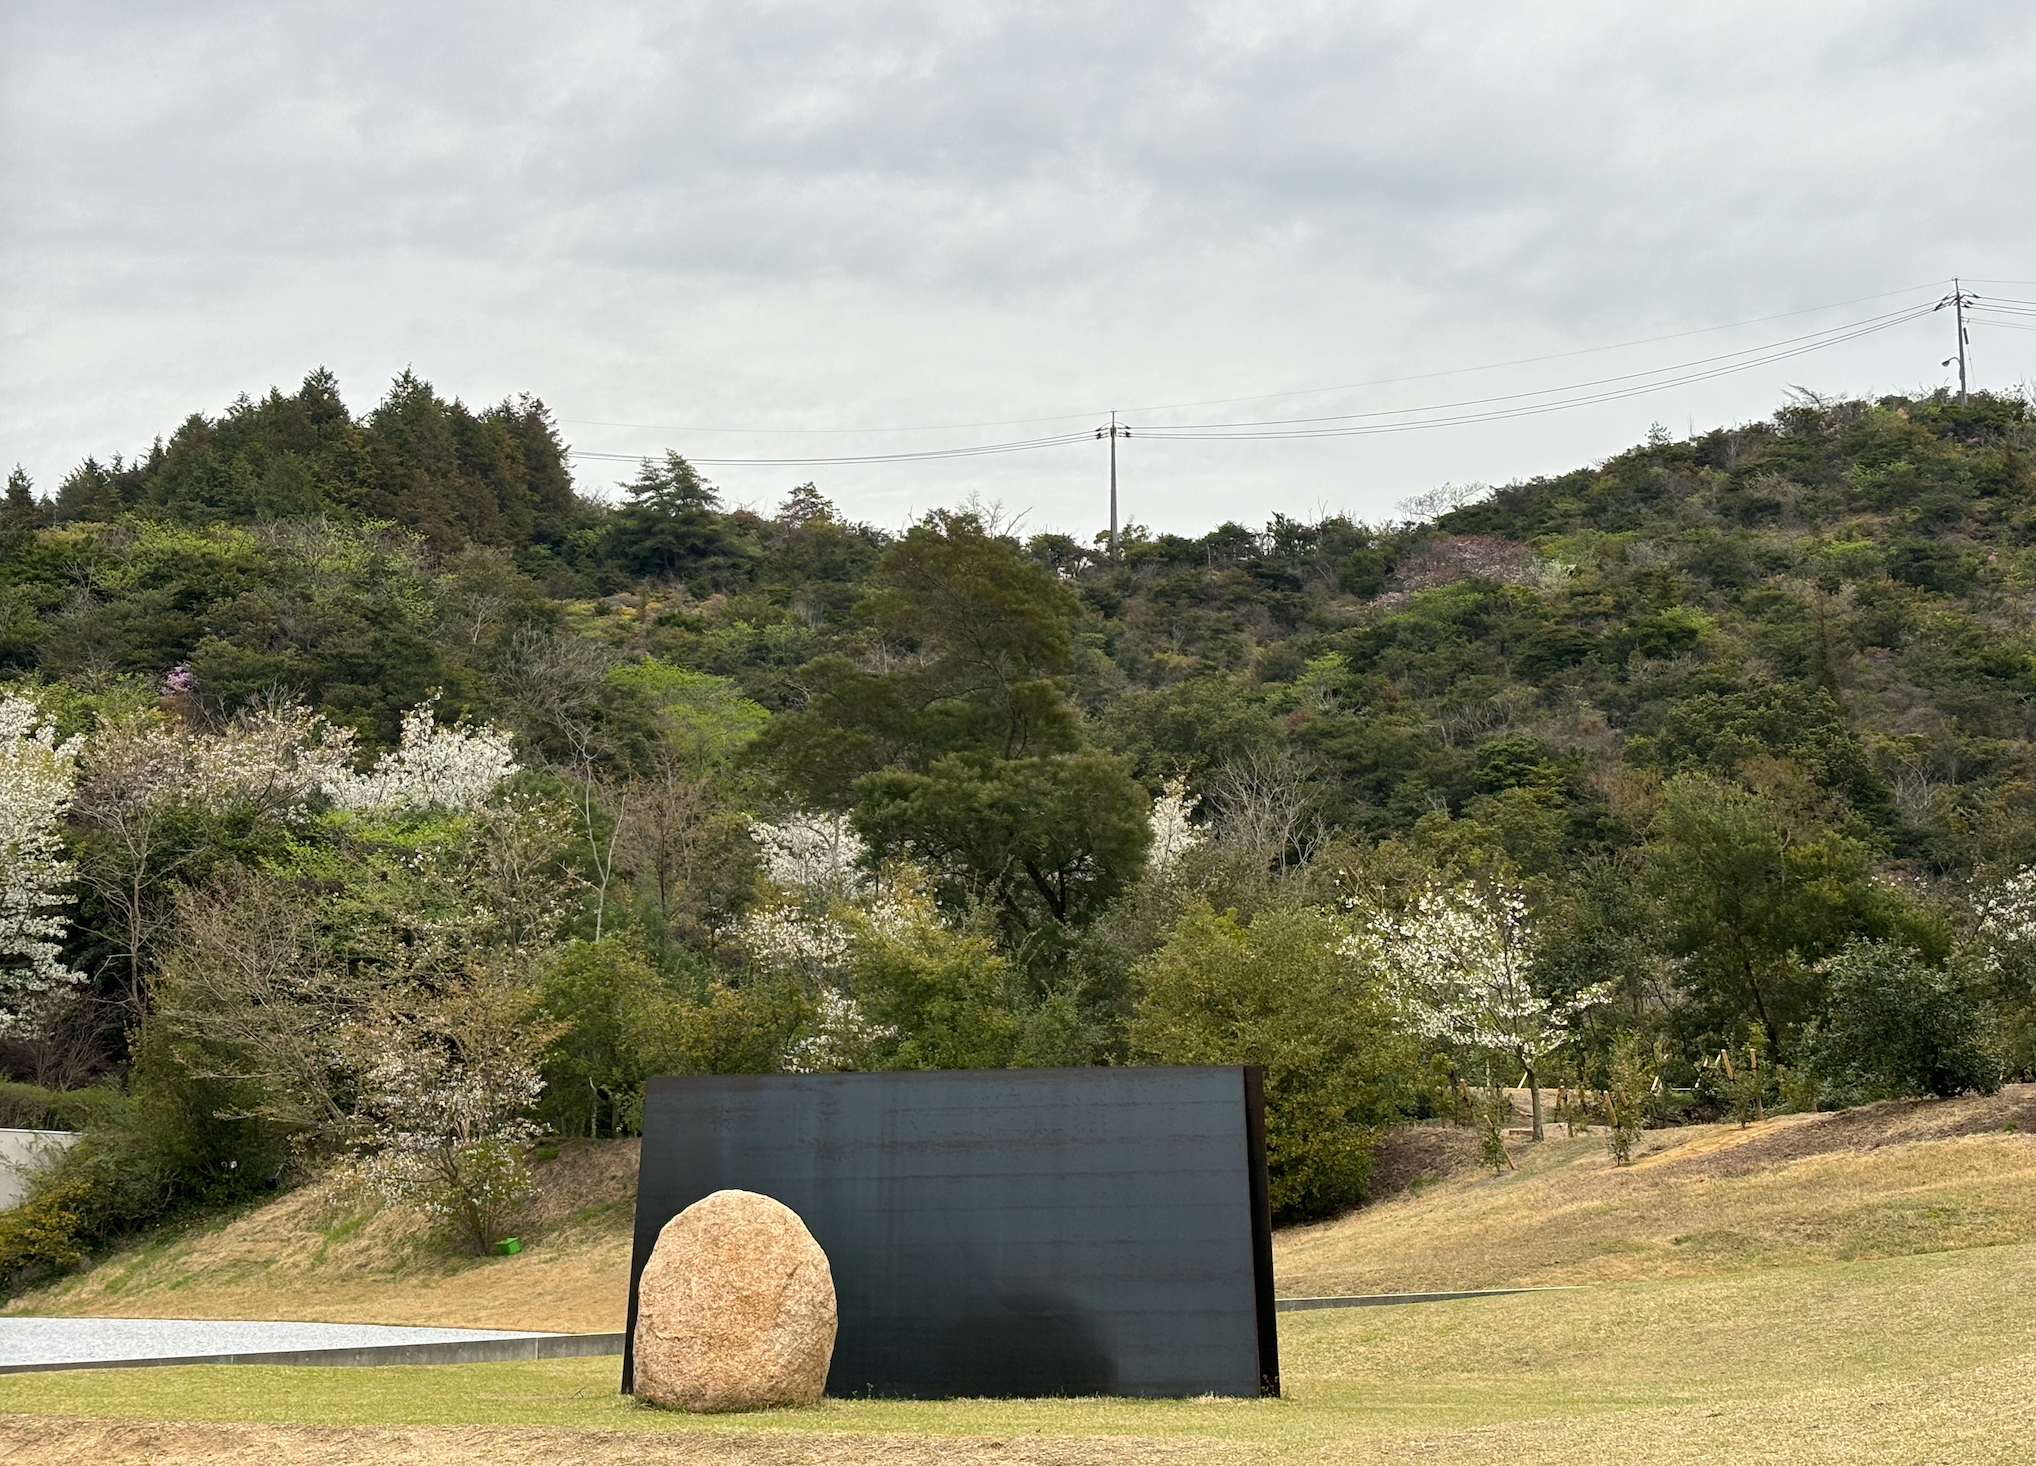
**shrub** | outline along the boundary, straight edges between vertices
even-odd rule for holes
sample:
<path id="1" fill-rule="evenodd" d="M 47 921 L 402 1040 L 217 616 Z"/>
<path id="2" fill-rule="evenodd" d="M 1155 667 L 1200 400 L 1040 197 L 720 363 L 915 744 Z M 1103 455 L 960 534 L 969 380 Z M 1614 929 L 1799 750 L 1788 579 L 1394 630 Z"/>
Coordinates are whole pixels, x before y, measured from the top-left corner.
<path id="1" fill-rule="evenodd" d="M 1282 1223 L 1320 1216 L 1361 1203 L 1366 1194 L 1378 1128 L 1396 1115 L 1402 1082 L 1413 1066 L 1411 1046 L 1398 1030 L 1380 975 L 1346 951 L 1345 928 L 1334 914 L 1311 907 L 1270 907 L 1258 913 L 1248 927 L 1198 901 L 1180 920 L 1164 945 L 1137 969 L 1142 989 L 1129 1036 L 1137 1056 L 1161 1063 L 1246 1063 L 1264 1068 L 1268 1155 L 1273 1213 Z"/>
<path id="2" fill-rule="evenodd" d="M 84 1259 L 84 1207 L 90 1197 L 91 1185 L 84 1177 L 66 1175 L 51 1182 L 34 1186 L 20 1205 L 0 1213 L 0 1278 L 8 1279 L 64 1271 Z"/>
<path id="3" fill-rule="evenodd" d="M 78 1131 L 103 1126 L 123 1100 L 117 1089 L 105 1085 L 76 1090 L 55 1090 L 32 1084 L 0 1081 L 0 1128 Z"/>
<path id="4" fill-rule="evenodd" d="M 1749 1026 L 1749 1036 L 1744 1049 L 1744 1063 L 1736 1065 L 1731 1051 L 1727 1049 L 1720 1054 L 1725 1075 L 1730 1115 L 1743 1129 L 1752 1121 L 1764 1121 L 1767 1084 L 1772 1075 L 1772 1065 L 1763 1070 L 1761 1056 L 1768 1046 L 1768 1036 L 1764 1025 L 1756 1021 Z"/>
<path id="5" fill-rule="evenodd" d="M 1626 1166 L 1632 1163 L 1632 1147 L 1645 1123 L 1649 1103 L 1660 1061 L 1659 1044 L 1652 1055 L 1642 1049 L 1639 1036 L 1631 1031 L 1619 1033 L 1612 1047 L 1606 1096 L 1610 1122 L 1608 1148 L 1615 1165 Z"/>
<path id="6" fill-rule="evenodd" d="M 628 938 L 610 935 L 596 942 L 572 942 L 546 967 L 542 985 L 546 1012 L 568 1025 L 547 1051 L 542 1065 L 546 1088 L 536 1114 L 561 1135 L 626 1135 L 640 1131 L 644 1081 L 656 1074 L 769 1072 L 776 1069 L 810 1007 L 801 990 L 775 973 L 754 974 L 740 987 L 731 987 L 701 972 L 660 973 Z"/>
<path id="7" fill-rule="evenodd" d="M 231 1099 L 218 1084 L 182 1075 L 152 1032 L 145 1028 L 138 1036 L 128 1095 L 106 1088 L 66 1092 L 44 1091 L 47 1117 L 85 1133 L 78 1143 L 57 1155 L 33 1176 L 21 1206 L 0 1214 L 0 1285 L 11 1286 L 72 1267 L 97 1247 L 184 1211 L 227 1203 L 277 1186 L 289 1163 L 288 1152 L 269 1126 L 235 1115 Z M 12 1102 L 34 1086 L 8 1086 Z"/>
<path id="8" fill-rule="evenodd" d="M 1498 1085 L 1489 1083 L 1478 1091 L 1472 1105 L 1472 1117 L 1479 1138 L 1481 1162 L 1496 1175 L 1517 1168 L 1505 1146 L 1505 1130 L 1515 1122 L 1516 1113 L 1511 1100 Z"/>
<path id="9" fill-rule="evenodd" d="M 1987 1014 L 1974 995 L 1974 975 L 1960 968 L 1935 968 L 1924 964 L 1913 950 L 1879 942 L 1856 943 L 1822 966 L 1828 985 L 1827 1007 L 1806 1041 L 1806 1066 L 1825 1081 L 1827 1093 L 1842 1099 L 1870 1099 L 1911 1095 L 1949 1096 L 1965 1092 L 1992 1093 L 2000 1087 L 2001 1071 Z"/>
<path id="10" fill-rule="evenodd" d="M 535 1193 L 535 1179 L 524 1159 L 521 1137 L 494 1136 L 445 1142 L 427 1150 L 385 1151 L 366 1160 L 361 1177 L 380 1195 L 421 1213 L 439 1239 L 473 1255 L 485 1255 L 514 1229 Z"/>

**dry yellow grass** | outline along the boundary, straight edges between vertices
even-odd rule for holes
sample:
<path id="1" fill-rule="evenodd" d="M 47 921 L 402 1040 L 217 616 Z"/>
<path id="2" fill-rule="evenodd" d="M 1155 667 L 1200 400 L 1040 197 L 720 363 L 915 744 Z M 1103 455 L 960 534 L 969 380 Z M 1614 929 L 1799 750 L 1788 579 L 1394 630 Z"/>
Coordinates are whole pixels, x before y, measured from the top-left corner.
<path id="1" fill-rule="evenodd" d="M 1515 1148 L 1521 1170 L 1498 1178 L 1463 1170 L 1332 1223 L 1280 1232 L 1275 1247 L 1279 1291 L 1285 1295 L 1447 1289 L 1632 1280 L 2036 1240 L 2036 1086 L 2015 1086 L 1994 1098 L 1887 1104 L 1838 1114 L 1647 1133 L 1638 1165 L 1617 1170 L 1593 1139 Z M 396 1211 L 366 1212 L 331 1185 L 311 1186 L 220 1224 L 159 1235 L 9 1304 L 13 1313 L 296 1319 L 604 1331 L 623 1327 L 636 1155 L 633 1141 L 572 1144 L 540 1168 L 539 1200 L 519 1257 L 453 1260 L 423 1245 L 414 1223 Z M 1382 1170 L 1391 1177 L 1462 1163 L 1470 1148 L 1465 1134 L 1413 1133 L 1391 1148 Z"/>
<path id="2" fill-rule="evenodd" d="M 10 1301 L 7 1313 L 185 1318 L 259 1318 L 602 1332 L 624 1328 L 636 1173 L 636 1142 L 568 1143 L 556 1159 L 539 1163 L 540 1187 L 519 1256 L 499 1258 L 452 1258 L 427 1245 L 415 1220 L 400 1210 L 370 1208 L 344 1187 L 317 1183 L 222 1222 L 160 1235 L 116 1252 L 86 1270 Z"/>
<path id="3" fill-rule="evenodd" d="M 2036 1240 L 2036 1086 L 2024 1085 L 1992 1098 L 1880 1105 L 1834 1115 L 1786 1117 L 1749 1127 L 1711 1126 L 1647 1133 L 1636 1165 L 1616 1169 L 1598 1140 L 1555 1141 L 1515 1150 L 1519 1171 L 1499 1176 L 1463 1171 L 1334 1222 L 1282 1232 L 1276 1242 L 1276 1266 L 1282 1294 L 1324 1294 L 1586 1283 L 1693 1275 L 1729 1268 L 1825 1262 Z"/>

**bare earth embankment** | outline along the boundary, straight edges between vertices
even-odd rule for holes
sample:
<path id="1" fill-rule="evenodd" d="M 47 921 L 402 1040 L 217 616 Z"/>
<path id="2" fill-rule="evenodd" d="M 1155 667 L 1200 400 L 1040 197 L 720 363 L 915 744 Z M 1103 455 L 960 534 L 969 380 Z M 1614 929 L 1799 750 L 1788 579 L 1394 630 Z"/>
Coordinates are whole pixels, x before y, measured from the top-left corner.
<path id="1" fill-rule="evenodd" d="M 2027 1462 L 2036 1414 L 2036 1086 L 1990 1099 L 1877 1106 L 1842 1114 L 1649 1134 L 1639 1165 L 1615 1170 L 1593 1140 L 1520 1149 L 1518 1171 L 1494 1178 L 1460 1167 L 1475 1154 L 1462 1135 L 1411 1132 L 1392 1143 L 1380 1171 L 1394 1194 L 1358 1214 L 1279 1237 L 1280 1292 L 1294 1295 L 1583 1282 L 1581 1289 L 1432 1305 L 1283 1315 L 1280 1336 L 1287 1398 L 1271 1401 L 829 1401 L 814 1409 L 702 1421 L 641 1408 L 616 1394 L 616 1360 L 370 1370 L 191 1368 L 0 1377 L 0 1462 L 396 1462 L 892 1463 L 1507 1460 L 1658 1463 Z M 344 1197 L 312 1188 L 218 1227 L 134 1249 L 13 1305 L 17 1311 L 321 1318 L 587 1329 L 619 1327 L 628 1243 L 631 1147 L 573 1147 L 545 1167 L 544 1195 L 522 1256 L 452 1264 L 427 1252 L 395 1217 L 349 1212 Z"/>
<path id="2" fill-rule="evenodd" d="M 18 1314 L 300 1320 L 598 1332 L 624 1328 L 636 1175 L 636 1141 L 568 1143 L 555 1159 L 538 1162 L 539 1185 L 535 1203 L 519 1234 L 525 1250 L 514 1257 L 454 1258 L 431 1246 L 415 1220 L 401 1211 L 374 1207 L 347 1187 L 314 1183 L 261 1207 L 201 1228 L 168 1232 L 116 1253 L 70 1277 L 10 1301 L 5 1311 Z"/>
<path id="3" fill-rule="evenodd" d="M 1339 1221 L 1283 1231 L 1275 1247 L 1281 1293 L 1303 1295 L 1594 1283 L 1687 1276 L 1727 1269 L 1807 1264 L 2036 1241 L 2036 1086 L 2022 1085 L 1994 1097 L 1881 1104 L 1833 1114 L 1782 1117 L 1744 1128 L 1728 1124 L 1646 1132 L 1631 1168 L 1612 1167 L 1600 1139 L 1562 1140 L 1513 1149 L 1519 1170 L 1492 1178 L 1475 1167 L 1476 1147 L 1469 1134 L 1409 1132 L 1388 1145 L 1381 1170 L 1441 1175 Z"/>

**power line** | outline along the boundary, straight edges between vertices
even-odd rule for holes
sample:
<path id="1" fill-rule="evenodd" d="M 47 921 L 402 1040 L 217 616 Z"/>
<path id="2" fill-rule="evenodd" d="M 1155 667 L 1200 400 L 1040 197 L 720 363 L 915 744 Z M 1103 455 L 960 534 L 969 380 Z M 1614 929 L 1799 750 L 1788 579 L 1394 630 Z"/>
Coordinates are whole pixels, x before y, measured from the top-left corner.
<path id="1" fill-rule="evenodd" d="M 1331 417 L 1139 427 L 1138 437 L 1181 441 L 1266 440 L 1373 435 L 1523 418 L 1615 401 L 1771 365 L 1897 327 L 1934 313 L 1942 303 L 1920 304 L 1777 342 L 1663 367 L 1528 392 Z M 731 458 L 689 457 L 689 462 L 706 467 L 792 467 L 935 461 L 1047 449 L 1112 436 L 1130 436 L 1130 429 L 1118 423 L 1115 432 L 1106 429 L 928 450 L 905 450 L 876 454 Z M 573 450 L 576 458 L 623 462 L 642 462 L 644 455 Z"/>
<path id="2" fill-rule="evenodd" d="M 1541 363 L 1665 342 L 1772 322 L 1935 288 L 1946 282 L 1935 280 L 1907 287 L 1766 316 L 1634 340 L 1479 365 L 1337 385 L 1302 388 L 1247 396 L 1136 406 L 1119 411 L 1149 413 L 1280 400 L 1413 382 Z M 634 423 L 601 420 L 559 419 L 562 424 L 705 435 L 851 435 L 972 430 L 1093 419 L 1103 412 L 1097 409 L 1051 416 L 938 425 L 855 428 L 716 427 Z"/>
<path id="3" fill-rule="evenodd" d="M 717 458 L 688 456 L 687 461 L 697 466 L 762 466 L 839 465 L 962 458 L 1033 450 L 1087 441 L 1094 435 L 1084 431 L 1040 438 L 930 450 L 908 451 L 880 454 L 766 458 Z M 650 455 L 608 453 L 572 449 L 573 457 L 607 461 L 640 462 Z"/>
<path id="4" fill-rule="evenodd" d="M 1762 356 L 1801 342 L 1825 343 L 1817 339 L 1829 335 L 1841 340 L 1869 332 L 1859 329 L 1879 322 L 1895 326 L 1935 308 L 1909 307 L 1899 311 L 1757 347 L 1722 354 L 1672 366 L 1616 375 L 1563 386 L 1408 409 L 1382 409 L 1364 413 L 1342 414 L 1311 418 L 1274 419 L 1228 423 L 1182 425 L 1184 429 L 1277 426 L 1346 421 L 1486 405 L 1565 393 L 1621 382 L 1628 382 L 1749 356 Z"/>
<path id="5" fill-rule="evenodd" d="M 1163 427 L 1138 429 L 1138 437 L 1183 440 L 1227 439 L 1258 440 L 1369 435 L 1528 417 L 1628 398 L 1769 365 L 1916 320 L 1931 313 L 1932 307 L 1917 307 L 1892 319 L 1881 320 L 1838 336 L 1830 336 L 1785 350 L 1773 351 L 1763 357 L 1601 391 L 1593 391 L 1554 401 L 1490 407 L 1486 410 L 1412 421 L 1362 423 L 1330 427 L 1269 428 L 1249 431 Z M 1394 415 L 1405 418 L 1417 413 L 1445 410 L 1438 407 L 1405 409 Z M 1471 402 L 1459 406 L 1485 406 Z"/>

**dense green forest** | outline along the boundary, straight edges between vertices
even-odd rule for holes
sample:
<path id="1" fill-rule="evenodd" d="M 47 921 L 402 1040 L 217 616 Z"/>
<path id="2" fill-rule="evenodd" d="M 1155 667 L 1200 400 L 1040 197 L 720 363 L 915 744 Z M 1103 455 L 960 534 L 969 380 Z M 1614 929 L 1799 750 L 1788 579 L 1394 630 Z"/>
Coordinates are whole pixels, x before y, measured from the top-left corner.
<path id="1" fill-rule="evenodd" d="M 541 1134 L 627 1134 L 649 1072 L 1240 1060 L 1267 1065 L 1276 1206 L 1299 1218 L 1358 1202 L 1377 1128 L 1414 1115 L 1491 1121 L 1493 1088 L 1523 1078 L 1614 1127 L 2036 1078 L 2036 406 L 2012 396 L 1794 400 L 1767 421 L 1644 443 L 1595 467 L 1455 497 L 1418 521 L 1224 524 L 1194 539 L 1128 527 L 1115 544 L 1015 532 L 995 508 L 962 504 L 895 532 L 849 521 L 810 483 L 768 515 L 728 509 L 680 455 L 645 462 L 615 507 L 579 491 L 544 406 L 528 397 L 475 413 L 407 374 L 358 419 L 328 373 L 184 424 L 140 460 L 87 461 L 45 495 L 16 472 L 0 510 L 0 684 L 12 699 L 16 809 L 43 809 L 49 837 L 9 846 L 16 897 L 0 933 L 11 1106 L 30 1123 L 86 1123 L 96 1136 L 0 1237 L 0 1269 L 59 1266 L 120 1228 L 350 1157 L 480 1247 L 517 1199 L 515 1147 Z M 420 1097 L 464 1086 L 473 1103 L 434 1121 Z"/>

